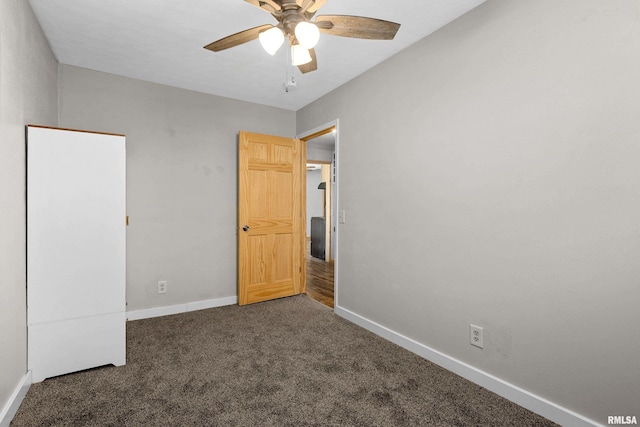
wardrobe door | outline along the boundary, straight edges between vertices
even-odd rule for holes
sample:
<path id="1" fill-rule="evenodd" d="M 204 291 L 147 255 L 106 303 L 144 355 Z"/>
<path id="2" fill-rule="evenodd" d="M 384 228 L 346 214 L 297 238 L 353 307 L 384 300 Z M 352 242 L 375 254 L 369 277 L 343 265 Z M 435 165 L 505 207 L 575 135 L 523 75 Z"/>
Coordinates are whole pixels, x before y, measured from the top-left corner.
<path id="1" fill-rule="evenodd" d="M 45 378 L 107 364 L 121 365 L 125 364 L 125 218 L 125 136 L 28 126 L 27 131 L 27 282 L 28 316 L 28 364 L 35 383 Z"/>

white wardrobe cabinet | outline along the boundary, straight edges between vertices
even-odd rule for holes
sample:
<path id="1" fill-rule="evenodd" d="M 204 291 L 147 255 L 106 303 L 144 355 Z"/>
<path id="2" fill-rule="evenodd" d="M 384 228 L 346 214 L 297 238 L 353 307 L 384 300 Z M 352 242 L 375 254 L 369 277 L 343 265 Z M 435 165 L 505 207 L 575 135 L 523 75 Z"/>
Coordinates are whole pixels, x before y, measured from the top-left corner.
<path id="1" fill-rule="evenodd" d="M 125 197 L 126 159 L 125 136 L 31 126 L 27 127 L 27 280 L 28 368 L 32 373 L 32 382 L 40 382 L 46 378 L 108 364 L 125 365 L 125 274 L 126 214 Z"/>

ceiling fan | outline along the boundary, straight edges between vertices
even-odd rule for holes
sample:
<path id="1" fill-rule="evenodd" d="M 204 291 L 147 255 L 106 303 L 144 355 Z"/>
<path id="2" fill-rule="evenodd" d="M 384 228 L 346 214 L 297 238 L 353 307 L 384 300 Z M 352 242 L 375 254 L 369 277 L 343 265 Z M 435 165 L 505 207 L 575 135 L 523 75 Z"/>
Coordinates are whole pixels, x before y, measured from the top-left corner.
<path id="1" fill-rule="evenodd" d="M 315 22 L 310 21 L 327 0 L 244 0 L 269 13 L 279 22 L 275 25 L 266 24 L 239 32 L 216 41 L 204 47 L 207 49 L 216 52 L 240 45 L 258 38 L 266 51 L 272 56 L 276 53 L 287 38 L 291 49 L 292 65 L 297 66 L 303 74 L 317 69 L 317 62 L 314 48 L 318 42 L 321 32 L 332 35 L 346 37 L 376 40 L 390 40 L 394 38 L 401 24 L 378 19 L 359 16 L 339 15 L 321 15 L 316 17 Z"/>

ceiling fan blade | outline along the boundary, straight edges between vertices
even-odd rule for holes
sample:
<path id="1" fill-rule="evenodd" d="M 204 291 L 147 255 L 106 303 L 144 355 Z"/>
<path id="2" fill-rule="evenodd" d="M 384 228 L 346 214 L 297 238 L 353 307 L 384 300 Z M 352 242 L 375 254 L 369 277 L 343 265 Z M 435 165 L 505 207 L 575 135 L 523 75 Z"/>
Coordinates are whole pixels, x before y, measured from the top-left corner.
<path id="1" fill-rule="evenodd" d="M 314 3 L 314 0 L 296 0 L 296 3 L 299 7 L 299 13 L 303 13 L 307 11 Z"/>
<path id="2" fill-rule="evenodd" d="M 311 0 L 312 4 L 307 7 L 309 8 L 304 9 L 304 14 L 307 19 L 311 19 L 316 13 L 327 1 L 328 0 Z M 298 0 L 301 1 L 305 1 L 303 0 Z"/>
<path id="3" fill-rule="evenodd" d="M 299 70 L 304 74 L 308 73 L 309 72 L 317 70 L 317 60 L 316 56 L 315 51 L 314 49 L 310 49 L 309 52 L 312 59 L 309 63 L 301 65 L 298 66 Z"/>
<path id="4" fill-rule="evenodd" d="M 321 32 L 332 35 L 347 37 L 376 40 L 392 40 L 400 27 L 400 24 L 378 19 L 359 16 L 339 15 L 322 15 L 317 17 L 316 24 L 319 28 Z"/>
<path id="5" fill-rule="evenodd" d="M 328 1 L 326 0 L 315 0 L 314 4 L 307 9 L 307 12 L 314 13 L 315 13 Z"/>
<path id="6" fill-rule="evenodd" d="M 273 27 L 272 25 L 268 24 L 245 30 L 237 33 L 216 41 L 205 46 L 203 48 L 216 52 L 237 46 L 256 39 L 258 38 L 261 32 Z"/>
<path id="7" fill-rule="evenodd" d="M 281 10 L 281 6 L 273 0 L 244 0 L 247 2 L 251 4 L 272 14 Z"/>

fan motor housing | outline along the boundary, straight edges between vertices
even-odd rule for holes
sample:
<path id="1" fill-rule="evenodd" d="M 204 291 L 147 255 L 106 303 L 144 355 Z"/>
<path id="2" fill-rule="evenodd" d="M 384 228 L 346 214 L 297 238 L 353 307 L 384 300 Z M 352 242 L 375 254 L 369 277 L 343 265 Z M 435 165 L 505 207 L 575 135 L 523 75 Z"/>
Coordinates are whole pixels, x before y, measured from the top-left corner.
<path id="1" fill-rule="evenodd" d="M 297 9 L 286 10 L 283 15 L 281 21 L 284 31 L 288 34 L 293 35 L 295 30 L 296 25 L 301 22 L 306 21 L 306 19 L 297 12 Z"/>

